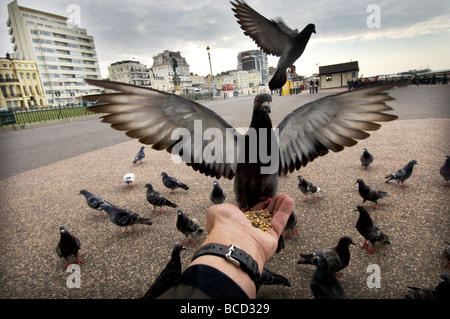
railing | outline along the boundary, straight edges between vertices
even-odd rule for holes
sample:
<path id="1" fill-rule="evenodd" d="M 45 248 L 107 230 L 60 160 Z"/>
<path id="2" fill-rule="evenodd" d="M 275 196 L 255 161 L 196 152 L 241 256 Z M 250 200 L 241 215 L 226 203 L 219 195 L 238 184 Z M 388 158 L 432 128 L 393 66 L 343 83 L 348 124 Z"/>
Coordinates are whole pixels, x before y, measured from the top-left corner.
<path id="1" fill-rule="evenodd" d="M 73 118 L 96 114 L 87 110 L 87 106 L 74 106 L 72 107 L 50 107 L 33 109 L 17 110 L 6 110 L 0 111 L 0 127 L 1 127 L 30 124 L 32 123 L 45 122 L 61 119 Z"/>

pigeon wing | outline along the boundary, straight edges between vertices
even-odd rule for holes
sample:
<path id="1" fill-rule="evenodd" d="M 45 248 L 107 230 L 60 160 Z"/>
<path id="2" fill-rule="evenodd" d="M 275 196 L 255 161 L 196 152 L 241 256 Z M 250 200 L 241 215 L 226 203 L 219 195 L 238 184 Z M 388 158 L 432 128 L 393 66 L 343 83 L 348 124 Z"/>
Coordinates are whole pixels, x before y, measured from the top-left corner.
<path id="1" fill-rule="evenodd" d="M 116 82 L 86 79 L 89 84 L 111 90 L 120 91 L 120 93 L 115 93 L 83 96 L 84 101 L 98 102 L 102 104 L 87 108 L 96 113 L 107 113 L 102 118 L 102 122 L 109 123 L 115 130 L 126 131 L 126 136 L 139 139 L 143 144 L 152 145 L 153 149 L 171 152 L 175 146 L 181 151 L 176 153 L 182 155 L 182 159 L 195 170 L 201 173 L 218 179 L 222 176 L 229 179 L 233 179 L 235 172 L 235 167 L 237 160 L 227 158 L 225 150 L 233 150 L 235 158 L 237 158 L 237 142 L 236 137 L 241 135 L 216 113 L 197 103 L 176 95 L 155 90 Z M 203 140 L 203 133 L 209 128 L 220 129 L 223 146 L 215 148 L 214 158 L 209 154 L 203 154 L 208 141 Z M 199 137 L 194 134 L 194 121 L 200 121 L 202 130 Z M 190 134 L 189 138 L 180 137 L 183 132 L 176 129 L 187 129 Z M 196 138 L 201 139 L 201 143 L 193 143 Z M 183 150 L 190 151 L 190 154 L 181 154 Z M 176 139 L 172 140 L 173 134 Z M 219 135 L 214 138 L 220 139 Z"/>
<path id="2" fill-rule="evenodd" d="M 382 126 L 374 122 L 391 121 L 397 119 L 396 115 L 387 114 L 382 112 L 393 110 L 385 102 L 394 99 L 382 91 L 386 91 L 391 85 L 381 85 L 374 87 L 366 88 L 325 97 L 307 104 L 296 109 L 285 117 L 278 127 L 280 138 L 279 142 L 280 158 L 279 175 L 285 175 L 296 170 L 317 158 L 326 154 L 331 150 L 337 152 L 356 144 L 358 140 L 365 139 L 371 135 L 366 131 L 378 130 Z"/>
<path id="3" fill-rule="evenodd" d="M 239 24 L 244 31 L 244 34 L 252 38 L 255 42 L 265 53 L 274 55 L 281 56 L 284 48 L 291 42 L 298 32 L 295 31 L 286 26 L 285 23 L 280 20 L 279 21 L 269 20 L 250 7 L 245 2 L 237 0 L 236 3 L 230 2 L 234 7 L 231 9 L 235 12 L 235 16 Z"/>

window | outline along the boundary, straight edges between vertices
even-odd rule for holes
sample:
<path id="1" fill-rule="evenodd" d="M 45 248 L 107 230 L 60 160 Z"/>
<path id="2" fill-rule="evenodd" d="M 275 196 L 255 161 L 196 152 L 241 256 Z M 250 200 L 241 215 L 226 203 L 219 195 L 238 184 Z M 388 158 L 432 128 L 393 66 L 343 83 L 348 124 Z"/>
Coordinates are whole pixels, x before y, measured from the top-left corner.
<path id="1" fill-rule="evenodd" d="M 332 81 L 332 75 L 326 75 L 326 81 L 328 82 Z"/>

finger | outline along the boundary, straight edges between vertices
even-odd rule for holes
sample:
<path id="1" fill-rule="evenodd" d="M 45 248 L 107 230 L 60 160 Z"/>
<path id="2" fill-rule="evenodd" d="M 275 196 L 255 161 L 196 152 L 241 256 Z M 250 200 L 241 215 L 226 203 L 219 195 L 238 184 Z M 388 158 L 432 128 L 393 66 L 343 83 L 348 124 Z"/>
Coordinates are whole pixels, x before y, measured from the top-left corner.
<path id="1" fill-rule="evenodd" d="M 293 199 L 287 195 L 282 195 L 278 199 L 275 205 L 274 213 L 271 224 L 272 227 L 278 236 L 280 236 L 286 225 L 290 215 L 293 211 L 295 204 Z"/>

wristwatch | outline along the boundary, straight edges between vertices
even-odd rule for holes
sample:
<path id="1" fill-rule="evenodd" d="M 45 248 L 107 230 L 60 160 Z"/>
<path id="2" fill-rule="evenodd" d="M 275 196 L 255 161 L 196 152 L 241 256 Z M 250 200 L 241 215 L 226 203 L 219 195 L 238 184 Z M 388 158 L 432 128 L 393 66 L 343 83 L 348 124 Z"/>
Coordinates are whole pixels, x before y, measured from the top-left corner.
<path id="1" fill-rule="evenodd" d="M 237 267 L 239 267 L 248 274 L 255 284 L 257 292 L 260 286 L 260 274 L 258 265 L 256 261 L 248 254 L 243 250 L 233 244 L 229 246 L 224 245 L 215 243 L 211 243 L 203 246 L 196 252 L 192 258 L 192 260 L 204 255 L 213 255 L 225 258 Z"/>

